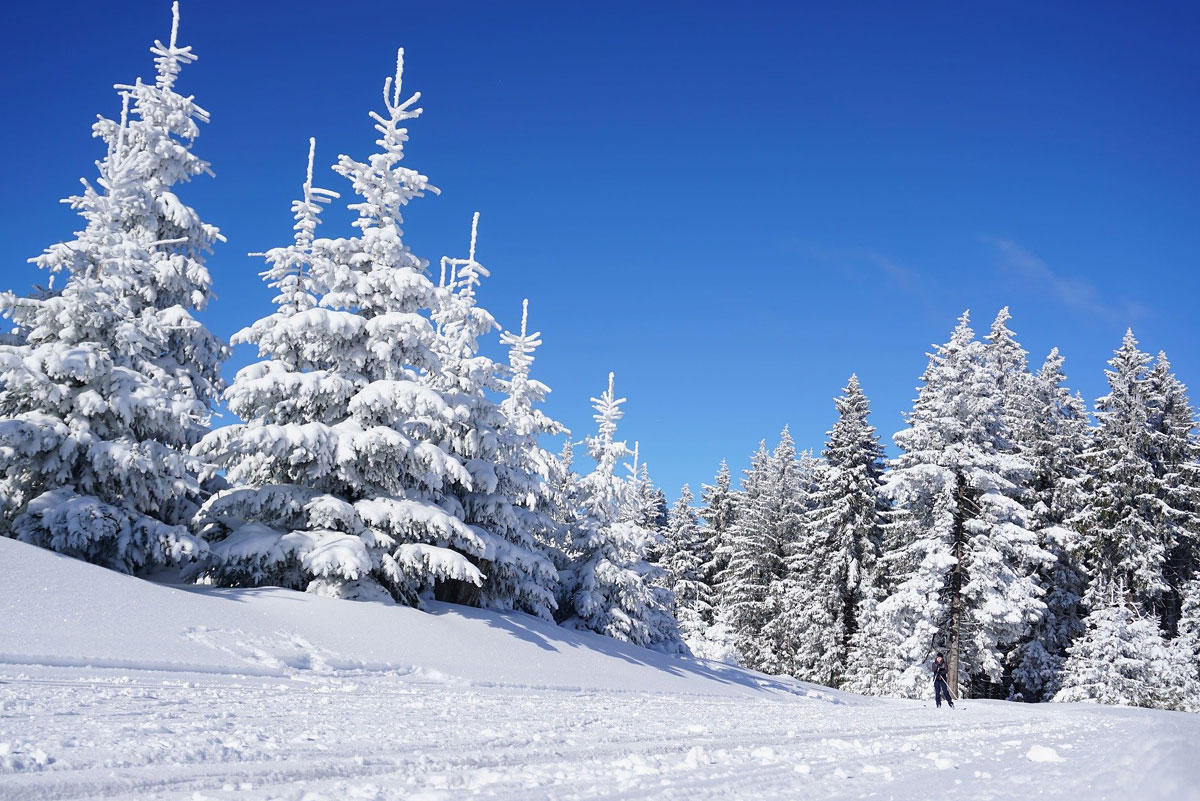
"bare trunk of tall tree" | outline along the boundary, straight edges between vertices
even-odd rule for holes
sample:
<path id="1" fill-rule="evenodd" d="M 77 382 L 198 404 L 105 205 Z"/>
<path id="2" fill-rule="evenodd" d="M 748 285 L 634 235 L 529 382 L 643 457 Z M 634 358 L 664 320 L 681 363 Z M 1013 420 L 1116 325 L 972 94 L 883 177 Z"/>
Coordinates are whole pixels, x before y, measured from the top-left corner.
<path id="1" fill-rule="evenodd" d="M 962 589 L 965 582 L 964 552 L 965 548 L 965 527 L 968 500 L 966 496 L 967 489 L 964 476 L 959 473 L 956 477 L 954 523 L 952 535 L 952 552 L 956 561 L 950 579 L 950 625 L 948 651 L 946 655 L 949 688 L 955 698 L 960 696 L 959 682 L 960 650 L 963 609 Z"/>

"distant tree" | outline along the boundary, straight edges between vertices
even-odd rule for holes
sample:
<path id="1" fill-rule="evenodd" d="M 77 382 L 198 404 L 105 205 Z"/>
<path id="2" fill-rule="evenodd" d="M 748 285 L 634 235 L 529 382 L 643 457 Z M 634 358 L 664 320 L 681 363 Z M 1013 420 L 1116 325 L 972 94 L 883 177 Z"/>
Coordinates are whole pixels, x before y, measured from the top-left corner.
<path id="1" fill-rule="evenodd" d="M 1107 593 L 1119 586 L 1128 596 L 1123 601 L 1144 616 L 1159 616 L 1169 587 L 1164 579 L 1170 530 L 1160 500 L 1162 495 L 1157 454 L 1154 448 L 1148 382 L 1150 356 L 1140 350 L 1131 330 L 1126 332 L 1121 346 L 1110 361 L 1111 370 L 1106 371 L 1110 393 L 1097 400 L 1095 415 L 1099 423 L 1089 448 L 1085 506 L 1076 521 L 1084 535 L 1083 543 L 1086 567 L 1092 578 L 1101 580 Z"/>
<path id="2" fill-rule="evenodd" d="M 785 657 L 779 653 L 779 640 L 787 634 L 767 628 L 779 615 L 780 591 L 772 586 L 786 574 L 785 558 L 800 537 L 803 518 L 800 472 L 795 446 L 786 426 L 773 453 L 768 453 L 762 442 L 743 483 L 743 498 L 737 519 L 730 531 L 730 554 L 728 566 L 720 577 L 723 611 L 736 639 L 737 648 L 746 665 L 769 672 L 781 671 Z"/>
<path id="3" fill-rule="evenodd" d="M 851 684 L 884 694 L 916 695 L 928 691 L 928 662 L 934 650 L 946 652 L 952 689 L 965 684 L 973 694 L 995 694 L 1003 685 L 1006 656 L 1046 613 L 1035 571 L 1053 558 L 1039 546 L 1032 516 L 1022 503 L 1023 488 L 1032 468 L 1012 449 L 994 369 L 963 315 L 949 342 L 932 355 L 906 428 L 894 437 L 902 451 L 886 481 L 885 490 L 908 516 L 909 536 L 898 559 L 906 571 L 889 596 L 870 610 L 878 619 L 870 631 L 878 636 L 855 661 L 854 671 L 869 675 L 856 677 Z"/>
<path id="4" fill-rule="evenodd" d="M 1174 636 L 1181 613 L 1185 588 L 1192 578 L 1200 575 L 1200 441 L 1197 437 L 1195 410 L 1188 398 L 1187 389 L 1172 372 L 1166 354 L 1160 351 L 1147 376 L 1147 401 L 1149 408 L 1150 440 L 1149 445 L 1156 481 L 1156 495 L 1160 502 L 1162 537 L 1165 547 L 1164 579 L 1167 587 L 1161 613 L 1165 634 Z"/>
<path id="5" fill-rule="evenodd" d="M 852 375 L 841 396 L 835 400 L 838 416 L 824 451 L 825 467 L 817 473 L 817 486 L 808 525 L 810 537 L 800 556 L 801 583 L 808 595 L 794 609 L 803 623 L 798 640 L 793 675 L 835 687 L 846 670 L 851 640 L 858 628 L 859 608 L 878 596 L 878 564 L 881 553 L 886 506 L 882 497 L 883 451 L 874 428 L 867 421 L 870 407 L 856 376 Z"/>
<path id="6" fill-rule="evenodd" d="M 1089 438 L 1087 415 L 1082 399 L 1064 387 L 1063 359 L 1056 348 L 1052 350 L 1031 383 L 1032 404 L 1027 424 L 1024 454 L 1033 468 L 1029 485 L 1033 498 L 1034 524 L 1041 537 L 1041 546 L 1055 558 L 1039 568 L 1039 582 L 1045 589 L 1046 614 L 1034 627 L 1030 636 L 1014 654 L 1013 682 L 1010 697 L 1030 701 L 1048 700 L 1059 690 L 1059 678 L 1067 647 L 1082 631 L 1079 605 L 1088 582 L 1080 560 L 1081 541 L 1073 525 L 1084 503 L 1083 484 L 1086 477 L 1084 460 Z"/>
<path id="7" fill-rule="evenodd" d="M 702 505 L 700 515 L 703 522 L 703 539 L 701 547 L 702 579 L 712 590 L 715 600 L 721 596 L 719 577 L 728 565 L 730 553 L 730 534 L 736 515 L 738 493 L 731 488 L 731 475 L 727 464 L 723 459 L 712 485 L 702 485 Z"/>
<path id="8" fill-rule="evenodd" d="M 1169 682 L 1169 655 L 1157 621 L 1140 613 L 1131 603 L 1129 593 L 1118 583 L 1113 585 L 1101 578 L 1092 582 L 1085 603 L 1091 611 L 1085 620 L 1084 631 L 1070 647 L 1062 673 L 1062 688 L 1053 698 L 1060 702 L 1083 702 L 1146 707 L 1165 706 L 1172 692 Z"/>
<path id="9" fill-rule="evenodd" d="M 648 562 L 645 556 L 659 535 L 639 522 L 640 505 L 631 501 L 631 483 L 615 475 L 619 461 L 632 453 L 625 443 L 614 439 L 625 399 L 615 397 L 611 372 L 607 390 L 593 400 L 599 432 L 586 440 L 589 454 L 596 467 L 579 482 L 580 507 L 571 545 L 572 561 L 562 575 L 567 602 L 565 624 L 666 652 L 678 652 L 684 649 L 673 613 L 673 601 L 670 592 L 656 585 L 662 570 Z"/>
<path id="10" fill-rule="evenodd" d="M 691 506 L 695 499 L 686 483 L 671 511 L 665 538 L 663 566 L 666 572 L 666 586 L 673 593 L 675 614 L 684 641 L 691 647 L 693 642 L 702 642 L 712 619 L 712 590 L 701 578 L 703 564 L 700 555 L 702 536 L 698 524 L 696 510 Z"/>

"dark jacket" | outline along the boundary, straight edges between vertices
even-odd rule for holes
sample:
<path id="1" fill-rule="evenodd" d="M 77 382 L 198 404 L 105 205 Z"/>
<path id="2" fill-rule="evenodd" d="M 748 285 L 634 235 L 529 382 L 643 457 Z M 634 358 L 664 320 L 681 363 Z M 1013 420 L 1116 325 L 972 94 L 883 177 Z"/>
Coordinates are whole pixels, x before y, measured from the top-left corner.
<path id="1" fill-rule="evenodd" d="M 932 666 L 933 670 L 933 677 L 935 682 L 939 680 L 948 683 L 948 666 L 944 661 L 939 663 L 935 660 Z"/>

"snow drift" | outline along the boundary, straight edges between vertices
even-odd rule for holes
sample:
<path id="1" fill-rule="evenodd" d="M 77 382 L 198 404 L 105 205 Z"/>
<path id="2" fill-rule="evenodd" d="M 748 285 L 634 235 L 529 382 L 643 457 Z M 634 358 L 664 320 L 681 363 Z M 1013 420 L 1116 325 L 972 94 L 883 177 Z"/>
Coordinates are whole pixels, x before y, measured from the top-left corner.
<path id="1" fill-rule="evenodd" d="M 280 589 L 233 590 L 163 585 L 139 580 L 7 539 L 0 539 L 0 800 L 151 798 L 173 801 L 447 801 L 475 797 L 516 800 L 604 798 L 777 801 L 874 797 L 913 801 L 935 798 L 1187 801 L 1200 798 L 1200 766 L 1195 758 L 1200 715 L 1071 704 L 1028 705 L 968 700 L 953 712 L 913 701 L 869 699 L 700 660 L 671 657 L 589 633 L 572 632 L 532 617 L 433 604 L 431 614 L 400 606 L 340 600 Z"/>
<path id="2" fill-rule="evenodd" d="M 9 539 L 0 538 L 0 664 L 119 668 L 196 673 L 281 676 L 297 670 L 423 673 L 473 684 L 744 696 L 768 693 L 809 694 L 843 702 L 856 697 L 720 664 L 667 656 L 592 633 L 572 631 L 521 613 L 506 614 L 431 602 L 426 612 L 396 605 L 347 601 L 276 588 L 233 589 L 157 584 L 126 576 Z"/>

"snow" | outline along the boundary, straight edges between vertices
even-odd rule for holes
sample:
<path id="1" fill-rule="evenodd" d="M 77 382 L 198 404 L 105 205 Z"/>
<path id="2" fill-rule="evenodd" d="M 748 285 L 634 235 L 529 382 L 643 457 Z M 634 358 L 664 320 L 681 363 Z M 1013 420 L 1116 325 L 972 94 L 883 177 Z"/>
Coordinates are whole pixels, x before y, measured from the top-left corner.
<path id="1" fill-rule="evenodd" d="M 1042 763 L 1061 762 L 1063 760 L 1054 749 L 1049 747 L 1035 744 L 1031 746 L 1025 756 L 1029 761 Z"/>
<path id="2" fill-rule="evenodd" d="M 1181 713 L 1070 704 L 1025 705 L 968 699 L 953 712 L 906 700 L 870 699 L 713 663 L 667 656 L 586 632 L 570 631 L 531 617 L 429 603 L 429 614 L 398 605 L 354 602 L 280 589 L 226 589 L 157 584 L 123 575 L 11 540 L 0 539 L 0 799 L 90 798 L 223 799 L 310 801 L 489 798 L 498 799 L 827 799 L 872 797 L 905 801 L 949 796 L 977 799 L 1200 799 L 1200 767 L 1194 757 L 1200 717 Z"/>

